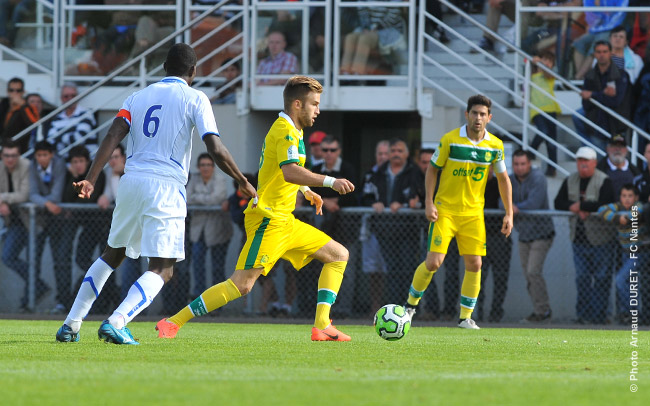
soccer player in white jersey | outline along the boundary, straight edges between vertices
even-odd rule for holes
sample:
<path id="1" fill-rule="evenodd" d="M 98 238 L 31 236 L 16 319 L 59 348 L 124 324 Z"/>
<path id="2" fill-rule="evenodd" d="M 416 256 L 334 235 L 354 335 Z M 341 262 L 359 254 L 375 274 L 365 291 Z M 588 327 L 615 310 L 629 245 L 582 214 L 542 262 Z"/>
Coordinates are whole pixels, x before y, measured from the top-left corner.
<path id="1" fill-rule="evenodd" d="M 237 181 L 240 192 L 249 197 L 257 197 L 256 191 L 241 172 L 227 149 L 221 142 L 210 102 L 205 94 L 190 87 L 196 73 L 196 54 L 190 46 L 180 43 L 170 47 L 164 66 L 167 76 L 159 82 L 133 94 L 127 98 L 102 143 L 85 180 L 74 184 L 80 197 L 89 198 L 93 192 L 96 179 L 118 144 L 129 134 L 125 172 L 120 182 L 106 251 L 91 265 L 85 276 L 74 303 L 63 325 L 56 333 L 56 340 L 62 342 L 78 342 L 81 324 L 111 273 L 118 267 L 125 257 L 137 258 L 141 255 L 149 258 L 149 268 L 131 287 L 126 298 L 100 327 L 98 333 L 99 338 L 115 344 L 138 344 L 126 325 L 152 302 L 165 283 L 171 279 L 175 262 L 184 259 L 184 241 L 186 209 L 185 186 L 190 165 L 192 131 L 196 128 L 213 159 L 222 170 Z"/>

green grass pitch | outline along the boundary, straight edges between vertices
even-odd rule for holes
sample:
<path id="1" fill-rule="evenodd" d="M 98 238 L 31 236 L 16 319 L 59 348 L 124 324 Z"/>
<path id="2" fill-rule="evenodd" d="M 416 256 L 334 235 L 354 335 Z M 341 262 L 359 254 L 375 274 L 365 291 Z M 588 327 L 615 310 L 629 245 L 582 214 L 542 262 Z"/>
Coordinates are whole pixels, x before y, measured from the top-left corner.
<path id="1" fill-rule="evenodd" d="M 647 331 L 638 332 L 638 392 L 631 393 L 629 376 L 632 365 L 631 331 L 485 328 L 479 331 L 415 326 L 403 340 L 390 343 L 379 338 L 371 325 L 339 326 L 354 339 L 348 343 L 310 341 L 310 325 L 198 323 L 189 323 L 174 340 L 156 339 L 153 322 L 136 322 L 129 324 L 133 334 L 142 344 L 138 346 L 118 346 L 98 341 L 96 334 L 100 322 L 85 322 L 80 343 L 63 344 L 55 342 L 54 335 L 61 322 L 0 320 L 0 386 L 3 405 L 337 405 L 646 405 L 650 404 L 650 341 Z"/>

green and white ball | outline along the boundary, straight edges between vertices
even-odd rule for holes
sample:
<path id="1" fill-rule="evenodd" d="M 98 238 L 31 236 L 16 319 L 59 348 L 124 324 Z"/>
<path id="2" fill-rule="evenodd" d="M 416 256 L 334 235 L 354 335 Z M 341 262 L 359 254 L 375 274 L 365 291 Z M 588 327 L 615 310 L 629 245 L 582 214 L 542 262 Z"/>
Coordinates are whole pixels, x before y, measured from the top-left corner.
<path id="1" fill-rule="evenodd" d="M 410 329 L 411 321 L 403 306 L 393 304 L 389 304 L 380 308 L 375 314 L 374 321 L 375 330 L 380 337 L 386 340 L 391 341 L 399 340 L 405 336 Z"/>

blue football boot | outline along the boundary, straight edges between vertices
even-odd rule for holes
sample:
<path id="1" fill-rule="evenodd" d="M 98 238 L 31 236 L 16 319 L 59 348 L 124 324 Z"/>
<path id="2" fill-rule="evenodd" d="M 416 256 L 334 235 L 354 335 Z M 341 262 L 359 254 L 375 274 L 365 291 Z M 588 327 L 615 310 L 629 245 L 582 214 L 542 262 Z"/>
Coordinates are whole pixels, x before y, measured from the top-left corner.
<path id="1" fill-rule="evenodd" d="M 126 326 L 121 329 L 114 328 L 106 319 L 101 325 L 98 331 L 98 335 L 99 339 L 109 343 L 131 345 L 139 345 L 139 342 L 134 339 L 130 331 Z"/>
<path id="2" fill-rule="evenodd" d="M 60 342 L 78 342 L 80 339 L 80 333 L 74 333 L 71 328 L 67 324 L 63 324 L 57 332 L 56 335 L 56 340 Z"/>

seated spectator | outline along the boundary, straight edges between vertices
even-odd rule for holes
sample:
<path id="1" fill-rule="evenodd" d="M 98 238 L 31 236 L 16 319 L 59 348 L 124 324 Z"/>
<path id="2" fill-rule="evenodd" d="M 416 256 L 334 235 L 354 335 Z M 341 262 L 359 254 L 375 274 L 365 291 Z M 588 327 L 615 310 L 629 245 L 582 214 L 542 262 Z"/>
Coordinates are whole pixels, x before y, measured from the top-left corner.
<path id="1" fill-rule="evenodd" d="M 576 153 L 577 172 L 570 175 L 562 184 L 555 199 L 555 210 L 570 210 L 574 215 L 569 220 L 575 270 L 577 297 L 576 308 L 577 324 L 591 323 L 602 324 L 606 322 L 607 307 L 611 287 L 612 251 L 615 247 L 613 231 L 599 216 L 592 216 L 600 206 L 616 201 L 611 180 L 606 174 L 596 168 L 596 151 L 589 147 L 580 147 Z"/>
<path id="2" fill-rule="evenodd" d="M 233 58 L 229 58 L 224 60 L 221 66 L 229 65 L 222 70 L 221 74 L 225 79 L 224 83 L 217 87 L 217 95 L 212 98 L 211 99 L 212 104 L 232 104 L 236 102 L 236 95 L 237 89 L 241 88 L 241 81 L 240 77 L 241 73 L 241 69 L 238 62 L 232 62 Z"/>
<path id="3" fill-rule="evenodd" d="M 268 56 L 259 62 L 256 73 L 259 75 L 278 74 L 294 74 L 298 72 L 298 58 L 293 54 L 285 51 L 287 44 L 284 33 L 277 31 L 272 31 L 267 36 Z M 258 79 L 258 85 L 285 85 L 287 78 L 281 79 Z"/>
<path id="4" fill-rule="evenodd" d="M 20 256 L 28 241 L 28 232 L 25 226 L 28 222 L 27 216 L 21 213 L 18 205 L 27 202 L 29 197 L 29 160 L 21 158 L 18 143 L 11 141 L 5 141 L 2 148 L 0 167 L 0 214 L 3 218 L 5 226 L 4 243 L 2 249 L 2 260 L 6 266 L 16 272 L 25 282 L 24 292 L 20 302 L 20 309 L 27 312 L 29 284 L 28 263 Z M 36 301 L 40 300 L 51 288 L 38 276 L 35 288 Z"/>
<path id="5" fill-rule="evenodd" d="M 557 119 L 557 114 L 561 113 L 561 109 L 557 102 L 554 100 L 555 94 L 554 90 L 555 80 L 554 76 L 540 69 L 536 69 L 536 72 L 531 75 L 531 83 L 535 84 L 552 96 L 553 98 L 547 96 L 534 87 L 530 86 L 530 103 L 544 112 L 554 119 Z M 541 114 L 535 109 L 531 107 L 530 112 L 531 119 L 539 131 L 546 135 L 553 140 L 557 140 L 557 128 L 555 122 L 547 118 Z M 557 163 L 557 146 L 541 137 L 538 133 L 534 135 L 531 145 L 532 149 L 537 149 L 544 141 L 546 144 L 547 154 L 550 160 Z M 544 64 L 548 69 L 553 69 L 555 62 L 555 55 L 548 51 L 542 51 L 539 56 L 535 56 L 533 60 L 535 64 Z M 554 177 L 556 173 L 554 166 L 548 165 L 546 171 L 546 176 Z"/>
<path id="6" fill-rule="evenodd" d="M 25 104 L 20 107 L 20 109 L 13 113 L 2 134 L 2 139 L 7 140 L 11 139 L 40 119 L 43 108 L 43 102 L 41 96 L 38 94 L 35 93 L 27 95 Z M 25 153 L 33 142 L 31 133 L 28 133 L 19 138 L 17 142 L 19 143 L 21 154 Z M 35 136 L 40 126 L 32 132 Z"/>
<path id="7" fill-rule="evenodd" d="M 595 55 L 595 45 L 602 41 L 609 41 L 609 33 L 613 28 L 622 24 L 626 16 L 626 12 L 604 12 L 590 11 L 585 13 L 586 21 L 588 25 L 588 32 L 575 40 L 572 45 L 574 50 L 573 56 L 575 69 L 575 79 L 579 80 L 583 79 L 592 66 L 592 62 Z M 630 0 L 583 0 L 583 6 L 596 8 L 604 6 L 617 7 L 627 7 Z"/>
<path id="8" fill-rule="evenodd" d="M 376 53 L 385 56 L 391 54 L 393 51 L 406 48 L 406 41 L 404 34 L 406 24 L 402 15 L 402 9 L 397 7 L 361 7 L 358 11 L 360 25 L 352 32 L 346 35 L 344 39 L 340 70 L 342 76 L 351 74 L 362 75 L 376 74 L 378 63 L 370 60 L 371 54 Z"/>
<path id="9" fill-rule="evenodd" d="M 632 320 L 631 311 L 638 311 L 638 300 L 631 304 L 630 289 L 630 284 L 639 282 L 630 282 L 631 275 L 638 281 L 641 270 L 646 270 L 650 262 L 650 241 L 643 242 L 644 237 L 639 242 L 639 236 L 646 236 L 646 226 L 643 221 L 639 221 L 642 217 L 644 208 L 642 202 L 638 201 L 638 191 L 633 184 L 627 183 L 620 189 L 620 198 L 618 202 L 602 206 L 598 209 L 598 214 L 607 221 L 616 225 L 622 257 L 620 269 L 615 274 L 616 297 L 617 309 L 616 320 L 623 325 L 630 325 Z"/>
<path id="10" fill-rule="evenodd" d="M 207 286 L 215 285 L 225 280 L 225 260 L 228 247 L 233 231 L 227 211 L 227 184 L 225 178 L 220 171 L 215 172 L 215 164 L 211 156 L 207 153 L 202 153 L 198 158 L 198 164 L 199 173 L 192 176 L 187 186 L 187 205 L 211 206 L 216 205 L 222 206 L 222 211 L 206 210 L 196 210 L 192 212 L 190 223 L 190 239 L 192 246 L 192 264 L 194 280 L 193 296 L 199 296 L 206 288 L 206 273 L 205 258 L 209 248 L 212 268 L 211 282 Z"/>
<path id="11" fill-rule="evenodd" d="M 627 148 L 625 138 L 620 135 L 614 135 L 609 141 L 606 150 L 607 156 L 602 158 L 598 163 L 596 168 L 608 175 L 612 182 L 615 196 L 620 194 L 622 186 L 629 183 L 633 183 L 635 177 L 642 173 L 637 167 L 629 162 L 627 158 Z"/>
<path id="12" fill-rule="evenodd" d="M 86 146 L 93 157 L 98 147 L 98 138 L 96 134 L 88 138 L 84 138 L 96 127 L 96 121 L 92 111 L 82 106 L 75 102 L 52 119 L 46 140 L 54 145 L 59 156 L 67 159 L 67 152 L 63 153 L 62 150 L 73 144 Z M 64 84 L 61 90 L 61 102 L 65 103 L 78 95 L 77 88 L 74 84 Z"/>
<path id="13" fill-rule="evenodd" d="M 66 221 L 61 218 L 62 209 L 60 205 L 67 170 L 64 160 L 54 155 L 54 146 L 46 141 L 37 142 L 35 147 L 34 158 L 30 166 L 29 196 L 31 202 L 36 204 L 40 208 L 44 208 L 45 212 L 39 211 L 40 216 L 36 220 L 42 231 L 36 236 L 35 258 L 36 276 L 40 279 L 41 271 L 41 259 L 46 240 L 49 240 L 52 255 L 54 262 L 54 271 L 57 291 L 56 298 L 57 303 L 52 312 L 58 314 L 64 313 L 72 303 L 70 261 L 70 253 L 63 237 L 63 223 Z"/>
<path id="14" fill-rule="evenodd" d="M 6 125 L 10 120 L 12 115 L 20 109 L 25 103 L 24 95 L 25 93 L 24 81 L 17 77 L 15 77 L 10 79 L 7 85 L 7 90 L 8 98 L 3 98 L 0 102 L 0 134 L 2 134 Z"/>
<path id="15" fill-rule="evenodd" d="M 619 69 L 612 63 L 611 52 L 611 43 L 604 41 L 598 41 L 594 47 L 594 54 L 598 63 L 585 75 L 583 88 L 581 92 L 582 108 L 575 114 L 584 116 L 606 132 L 613 135 L 623 133 L 627 127 L 611 115 L 592 103 L 589 99 L 593 99 L 616 112 L 624 117 L 628 117 L 631 109 L 631 88 L 629 77 L 625 71 Z M 586 124 L 574 114 L 573 121 L 577 132 L 598 148 L 605 149 L 607 138 L 593 127 Z"/>

